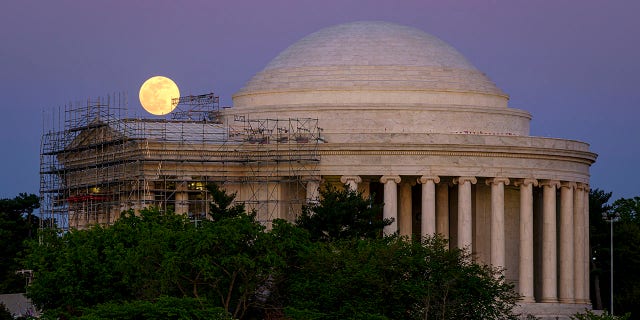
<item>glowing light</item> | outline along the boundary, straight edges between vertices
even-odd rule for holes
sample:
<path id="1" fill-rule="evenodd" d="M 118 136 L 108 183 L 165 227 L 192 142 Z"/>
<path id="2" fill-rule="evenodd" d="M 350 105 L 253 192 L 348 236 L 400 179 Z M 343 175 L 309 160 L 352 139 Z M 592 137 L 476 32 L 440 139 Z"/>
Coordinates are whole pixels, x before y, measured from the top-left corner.
<path id="1" fill-rule="evenodd" d="M 172 99 L 180 97 L 179 89 L 175 82 L 166 77 L 160 76 L 154 76 L 145 81 L 142 85 L 139 92 L 139 97 L 142 107 L 148 112 L 155 115 L 165 115 L 171 112 L 176 107 L 172 103 Z"/>

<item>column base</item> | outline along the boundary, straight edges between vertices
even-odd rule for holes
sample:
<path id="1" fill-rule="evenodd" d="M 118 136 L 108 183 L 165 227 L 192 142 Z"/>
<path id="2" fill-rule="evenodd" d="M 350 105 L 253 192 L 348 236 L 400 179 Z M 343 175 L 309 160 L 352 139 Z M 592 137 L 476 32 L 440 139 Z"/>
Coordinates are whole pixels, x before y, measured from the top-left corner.
<path id="1" fill-rule="evenodd" d="M 553 297 L 544 298 L 544 297 L 540 299 L 539 303 L 558 303 L 558 299 Z"/>
<path id="2" fill-rule="evenodd" d="M 560 298 L 558 301 L 559 303 L 564 304 L 576 304 L 575 299 L 569 298 Z"/>
<path id="3" fill-rule="evenodd" d="M 519 302 L 520 303 L 535 303 L 535 298 L 533 297 L 528 297 L 522 296 Z"/>

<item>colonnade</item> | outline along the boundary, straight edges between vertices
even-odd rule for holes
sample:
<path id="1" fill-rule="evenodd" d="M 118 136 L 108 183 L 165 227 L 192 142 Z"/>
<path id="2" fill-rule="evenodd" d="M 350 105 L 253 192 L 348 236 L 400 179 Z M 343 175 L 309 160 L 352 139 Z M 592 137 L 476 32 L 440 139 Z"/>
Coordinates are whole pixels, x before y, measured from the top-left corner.
<path id="1" fill-rule="evenodd" d="M 491 190 L 490 209 L 490 263 L 496 267 L 505 267 L 506 253 L 505 220 L 505 186 L 512 184 L 519 189 L 519 230 L 518 287 L 523 302 L 589 304 L 588 198 L 589 188 L 586 184 L 567 181 L 545 180 L 499 177 L 480 178 Z M 421 185 L 421 215 L 420 228 L 422 237 L 438 233 L 449 239 L 449 227 L 455 227 L 458 248 L 473 248 L 474 240 L 473 227 L 474 215 L 472 193 L 472 185 L 477 184 L 480 179 L 469 176 L 452 177 L 441 183 L 441 177 L 434 175 L 426 175 L 418 177 L 401 177 L 397 175 L 384 175 L 379 180 L 384 186 L 384 198 L 383 217 L 392 219 L 393 223 L 383 229 L 384 234 L 412 235 L 412 211 L 411 186 L 417 183 Z M 534 214 L 539 214 L 542 252 L 538 258 L 540 279 L 534 280 Z M 457 200 L 456 225 L 449 225 L 449 193 L 450 181 L 457 189 Z M 356 191 L 362 180 L 360 176 L 341 176 L 340 181 L 348 188 Z M 541 210 L 534 213 L 534 188 L 542 188 Z M 318 195 L 319 182 L 315 180 L 308 184 L 307 195 Z M 558 188 L 560 205 L 556 204 Z"/>

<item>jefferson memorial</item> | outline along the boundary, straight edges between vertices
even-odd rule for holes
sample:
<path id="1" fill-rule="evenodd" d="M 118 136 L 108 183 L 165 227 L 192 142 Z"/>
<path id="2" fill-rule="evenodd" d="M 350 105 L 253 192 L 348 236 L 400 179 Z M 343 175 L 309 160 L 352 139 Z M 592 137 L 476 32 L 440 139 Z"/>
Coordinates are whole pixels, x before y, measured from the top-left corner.
<path id="1" fill-rule="evenodd" d="M 320 160 L 317 177 L 307 180 L 307 198 L 315 198 L 320 181 L 338 181 L 349 188 L 383 197 L 385 218 L 394 218 L 394 223 L 386 228 L 385 233 L 398 232 L 403 235 L 439 233 L 448 238 L 452 246 L 470 248 L 477 260 L 505 269 L 507 279 L 514 282 L 522 298 L 525 311 L 549 317 L 571 314 L 589 308 L 589 270 L 588 217 L 589 169 L 597 157 L 585 142 L 529 136 L 531 113 L 508 106 L 509 97 L 455 49 L 441 40 L 418 29 L 385 22 L 355 22 L 328 27 L 305 37 L 284 50 L 235 94 L 229 114 L 249 114 L 257 118 L 317 118 L 324 142 L 319 145 Z"/>
<path id="2" fill-rule="evenodd" d="M 316 201 L 323 184 L 336 184 L 370 195 L 384 205 L 383 216 L 395 221 L 384 230 L 385 234 L 418 235 L 442 234 L 452 247 L 469 248 L 475 260 L 504 269 L 507 280 L 514 283 L 522 298 L 521 311 L 547 318 L 565 317 L 590 307 L 588 214 L 589 196 L 589 169 L 597 157 L 585 142 L 530 136 L 531 113 L 508 106 L 509 97 L 450 45 L 418 29 L 385 22 L 354 22 L 326 28 L 307 36 L 285 49 L 233 96 L 233 106 L 205 113 L 206 117 L 195 119 L 190 111 L 185 119 L 129 119 L 116 114 L 119 99 L 94 101 L 64 110 L 64 129 L 43 134 L 41 161 L 41 214 L 69 228 L 83 228 L 92 224 L 110 224 L 124 211 L 152 205 L 196 218 L 207 218 L 209 196 L 204 186 L 213 181 L 232 193 L 268 227 L 274 218 L 294 219 L 305 203 Z M 180 97 L 179 103 L 217 102 L 213 95 Z"/>

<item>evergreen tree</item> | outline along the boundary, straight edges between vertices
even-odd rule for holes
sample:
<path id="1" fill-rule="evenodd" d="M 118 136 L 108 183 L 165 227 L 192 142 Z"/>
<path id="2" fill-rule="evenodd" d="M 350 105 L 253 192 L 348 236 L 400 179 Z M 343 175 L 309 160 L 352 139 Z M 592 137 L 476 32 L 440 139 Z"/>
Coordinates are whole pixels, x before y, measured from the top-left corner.
<path id="1" fill-rule="evenodd" d="M 330 185 L 326 185 L 320 192 L 321 196 L 318 203 L 303 207 L 302 213 L 296 220 L 296 225 L 304 229 L 308 230 L 313 240 L 332 241 L 340 239 L 359 238 L 374 238 L 382 236 L 383 227 L 392 224 L 392 220 L 382 218 L 382 206 L 374 203 L 372 197 L 364 198 L 362 194 L 349 189 L 339 190 Z"/>

